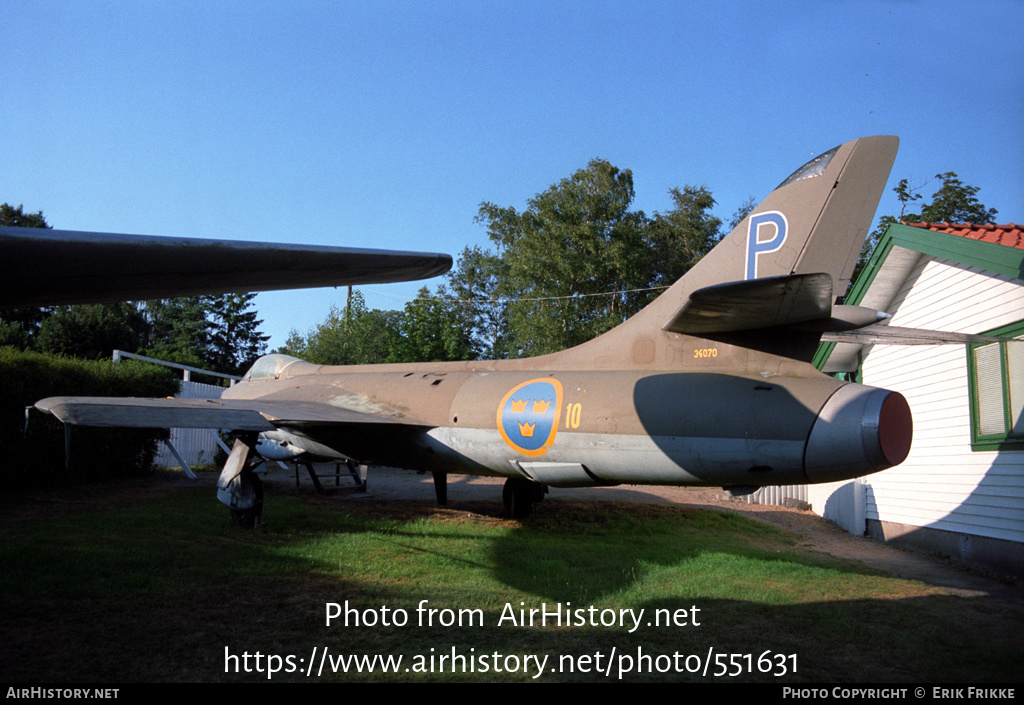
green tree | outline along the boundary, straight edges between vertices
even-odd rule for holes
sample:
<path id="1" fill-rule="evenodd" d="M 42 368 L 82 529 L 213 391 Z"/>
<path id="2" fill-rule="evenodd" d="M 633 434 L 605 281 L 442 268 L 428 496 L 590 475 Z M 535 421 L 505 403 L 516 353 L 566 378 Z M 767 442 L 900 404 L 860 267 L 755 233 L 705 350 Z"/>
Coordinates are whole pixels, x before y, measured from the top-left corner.
<path id="1" fill-rule="evenodd" d="M 436 297 L 425 286 L 415 299 L 407 303 L 403 311 L 387 311 L 367 308 L 362 293 L 354 291 L 347 311 L 333 306 L 326 319 L 304 336 L 293 330 L 285 344 L 276 352 L 292 355 L 316 364 L 341 365 L 442 361 L 472 359 L 476 353 L 470 333 L 457 309 L 446 301 L 447 293 L 442 286 Z"/>
<path id="2" fill-rule="evenodd" d="M 707 253 L 721 237 L 721 221 L 710 212 L 715 203 L 708 188 L 689 186 L 670 190 L 674 208 L 649 218 L 643 212 L 629 210 L 634 196 L 632 173 L 595 159 L 586 167 L 529 200 L 524 212 L 483 203 L 476 220 L 487 228 L 489 237 L 498 247 L 497 263 L 486 271 L 498 281 L 491 298 L 500 300 L 507 311 L 507 333 L 502 351 L 512 356 L 543 354 L 582 343 L 614 327 L 636 312 L 657 294 L 649 289 L 670 285 Z"/>
<path id="3" fill-rule="evenodd" d="M 402 346 L 402 312 L 389 310 L 369 309 L 350 321 L 348 336 L 353 354 L 353 364 L 376 364 L 405 361 L 400 358 Z"/>
<path id="4" fill-rule="evenodd" d="M 256 293 L 215 294 L 146 301 L 142 307 L 148 326 L 141 353 L 161 359 L 226 373 L 241 374 L 266 350 L 267 336 L 262 333 L 259 327 L 262 323 L 253 304 Z"/>
<path id="5" fill-rule="evenodd" d="M 467 246 L 435 296 L 425 289 L 399 313 L 368 310 L 357 292 L 349 316 L 334 308 L 324 322 L 304 336 L 294 330 L 279 351 L 322 364 L 470 359 L 474 356 L 493 359 L 542 354 L 579 344 L 621 323 L 685 273 L 721 239 L 721 221 L 711 213 L 716 201 L 705 186 L 670 189 L 673 208 L 650 218 L 631 207 L 634 196 L 632 172 L 595 159 L 589 165 L 530 199 L 524 211 L 482 202 L 476 221 L 484 226 L 497 251 Z M 734 224 L 742 220 L 755 206 L 750 199 L 734 214 Z"/>
<path id="6" fill-rule="evenodd" d="M 502 359 L 508 357 L 507 343 L 509 334 L 507 322 L 507 302 L 499 297 L 498 289 L 502 274 L 502 260 L 491 251 L 475 246 L 464 249 L 455 266 L 446 277 L 450 308 L 461 319 L 463 328 L 468 331 L 478 356 L 484 359 Z"/>
<path id="7" fill-rule="evenodd" d="M 146 324 L 143 316 L 134 303 L 126 303 L 61 306 L 55 307 L 52 313 L 42 321 L 35 342 L 38 351 L 89 359 L 97 359 L 109 356 L 114 348 L 132 352 L 138 350 Z"/>
<path id="8" fill-rule="evenodd" d="M 295 329 L 291 329 L 285 343 L 271 351 L 272 353 L 288 355 L 312 362 L 308 350 L 307 338 Z"/>
<path id="9" fill-rule="evenodd" d="M 644 281 L 643 213 L 629 211 L 634 195 L 632 172 L 616 168 L 604 160 L 592 160 L 588 166 L 530 199 L 524 212 L 487 203 L 481 205 L 477 220 L 486 226 L 490 239 L 498 246 L 504 265 L 497 293 L 509 299 L 510 353 L 514 356 L 542 354 L 582 343 L 621 322 L 629 309 L 629 294 L 614 293 L 606 297 L 591 294 L 629 290 Z"/>
<path id="10" fill-rule="evenodd" d="M 902 220 L 906 222 L 953 223 L 960 224 L 964 223 L 979 224 L 994 223 L 998 212 L 996 209 L 987 209 L 977 198 L 979 187 L 964 185 L 955 172 L 938 173 L 935 178 L 941 180 L 942 186 L 933 194 L 931 203 L 924 206 L 918 214 L 911 213 L 903 215 Z M 897 188 L 897 193 L 910 193 L 906 180 L 902 180 Z M 904 207 L 911 200 L 911 196 L 907 195 Z"/>
<path id="11" fill-rule="evenodd" d="M 204 363 L 215 371 L 239 374 L 245 371 L 260 356 L 266 351 L 266 342 L 269 338 L 258 329 L 262 323 L 252 303 L 256 292 L 214 295 L 201 297 L 207 311 L 208 333 L 208 345 L 204 353 Z"/>
<path id="12" fill-rule="evenodd" d="M 749 196 L 737 209 L 732 216 L 728 225 L 728 232 L 732 231 L 754 210 L 758 202 L 754 196 Z"/>
<path id="13" fill-rule="evenodd" d="M 22 349 L 30 348 L 43 320 L 51 312 L 51 307 L 23 307 L 0 310 L 0 346 L 9 345 Z M 0 225 L 14 227 L 29 227 L 50 229 L 41 211 L 34 214 L 25 214 L 22 205 L 15 207 L 3 202 L 0 206 Z"/>
<path id="14" fill-rule="evenodd" d="M 41 210 L 34 214 L 28 213 L 24 213 L 22 204 L 15 208 L 6 203 L 0 204 L 0 225 L 15 227 L 50 228 L 46 221 Z"/>
<path id="15" fill-rule="evenodd" d="M 160 359 L 192 366 L 203 367 L 210 356 L 210 326 L 206 304 L 202 295 L 149 301 L 142 308 L 148 323 L 146 339 L 140 353 Z"/>
<path id="16" fill-rule="evenodd" d="M 911 204 L 924 199 L 919 192 L 931 181 L 914 188 L 905 177 L 893 189 L 902 205 L 899 215 L 885 215 L 880 218 L 877 226 L 866 240 L 851 279 L 855 280 L 873 253 L 881 237 L 889 225 L 900 222 L 919 222 L 965 224 L 982 224 L 994 222 L 998 212 L 983 205 L 976 196 L 980 188 L 963 184 L 955 172 L 951 171 L 935 175 L 943 184 L 932 196 L 932 201 L 922 207 L 919 213 L 908 212 Z"/>
<path id="17" fill-rule="evenodd" d="M 706 187 L 685 186 L 682 190 L 674 188 L 669 191 L 675 208 L 665 214 L 656 213 L 647 226 L 647 243 L 651 256 L 649 286 L 670 286 L 711 250 L 721 237 L 721 221 L 710 213 L 716 202 Z"/>
<path id="18" fill-rule="evenodd" d="M 443 299 L 448 298 L 447 292 L 442 285 L 434 297 L 427 287 L 423 287 L 416 298 L 405 305 L 400 327 L 402 335 L 401 356 L 404 362 L 431 362 L 474 359 L 476 356 L 470 330 L 457 308 L 446 303 Z"/>
<path id="19" fill-rule="evenodd" d="M 401 312 L 367 309 L 363 295 L 358 290 L 353 292 L 348 312 L 333 305 L 325 320 L 304 336 L 295 331 L 291 332 L 285 345 L 277 351 L 290 354 L 316 364 L 331 365 L 372 364 L 399 361 L 402 347 Z"/>

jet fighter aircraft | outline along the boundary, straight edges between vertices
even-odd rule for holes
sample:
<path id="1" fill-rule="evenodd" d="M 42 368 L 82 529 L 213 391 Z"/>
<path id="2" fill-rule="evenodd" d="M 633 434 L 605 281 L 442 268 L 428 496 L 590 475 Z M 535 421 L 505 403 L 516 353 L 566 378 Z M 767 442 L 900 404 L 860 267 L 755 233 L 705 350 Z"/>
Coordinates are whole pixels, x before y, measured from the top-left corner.
<path id="1" fill-rule="evenodd" d="M 218 495 L 241 525 L 258 523 L 263 495 L 253 470 L 259 438 L 291 457 L 329 459 L 433 472 L 440 500 L 447 473 L 505 476 L 504 503 L 513 517 L 527 514 L 548 488 L 625 484 L 713 485 L 743 494 L 760 486 L 817 483 L 853 478 L 900 464 L 909 452 L 912 435 L 911 411 L 900 393 L 837 380 L 820 373 L 809 363 L 823 334 L 877 325 L 884 313 L 834 303 L 846 289 L 896 154 L 898 138 L 883 136 L 853 140 L 816 157 L 789 176 L 697 265 L 643 310 L 618 327 L 582 345 L 553 354 L 518 360 L 327 367 L 280 355 L 262 357 L 220 400 L 49 398 L 36 404 L 68 424 L 147 427 L 200 427 L 230 430 L 237 439 L 218 482 Z"/>

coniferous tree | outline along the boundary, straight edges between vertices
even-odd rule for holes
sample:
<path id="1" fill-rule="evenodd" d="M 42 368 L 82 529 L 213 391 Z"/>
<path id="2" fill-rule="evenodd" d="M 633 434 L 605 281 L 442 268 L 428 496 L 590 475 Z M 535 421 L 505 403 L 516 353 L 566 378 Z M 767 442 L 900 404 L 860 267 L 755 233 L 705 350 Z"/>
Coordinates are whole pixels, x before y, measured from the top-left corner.
<path id="1" fill-rule="evenodd" d="M 192 366 L 203 367 L 209 357 L 210 334 L 205 303 L 201 295 L 149 301 L 145 302 L 143 310 L 148 320 L 148 333 L 144 348 L 140 352 L 151 357 Z"/>
<path id="2" fill-rule="evenodd" d="M 260 356 L 266 351 L 266 342 L 270 336 L 263 335 L 258 327 L 262 324 L 252 303 L 256 292 L 202 296 L 207 311 L 208 331 L 208 345 L 204 355 L 206 364 L 215 371 L 239 374 L 243 372 Z"/>

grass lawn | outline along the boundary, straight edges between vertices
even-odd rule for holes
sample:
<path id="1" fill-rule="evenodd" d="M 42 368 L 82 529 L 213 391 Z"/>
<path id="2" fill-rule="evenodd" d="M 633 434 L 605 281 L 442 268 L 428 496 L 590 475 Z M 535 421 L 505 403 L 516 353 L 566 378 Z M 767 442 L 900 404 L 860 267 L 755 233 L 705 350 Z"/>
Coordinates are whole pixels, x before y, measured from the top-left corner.
<path id="1" fill-rule="evenodd" d="M 279 488 L 268 494 L 266 525 L 254 532 L 235 530 L 207 484 L 198 488 L 159 478 L 128 484 L 3 498 L 0 531 L 0 679 L 11 682 L 256 681 L 295 681 L 522 681 L 993 682 L 1015 682 L 1024 656 L 1024 608 L 1019 604 L 953 597 L 918 583 L 897 579 L 799 547 L 796 536 L 727 511 L 557 500 L 544 502 L 535 519 L 522 523 L 502 519 L 498 501 L 442 510 L 428 503 L 346 500 Z M 392 657 L 390 662 L 350 662 L 349 655 Z M 339 615 L 327 625 L 328 608 Z"/>

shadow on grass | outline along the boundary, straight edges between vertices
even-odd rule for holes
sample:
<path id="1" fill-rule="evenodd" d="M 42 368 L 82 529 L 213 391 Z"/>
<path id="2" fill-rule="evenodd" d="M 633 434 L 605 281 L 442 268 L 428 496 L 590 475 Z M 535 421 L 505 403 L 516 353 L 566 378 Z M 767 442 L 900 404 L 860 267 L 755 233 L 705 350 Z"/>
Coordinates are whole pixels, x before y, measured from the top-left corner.
<path id="1" fill-rule="evenodd" d="M 687 572 L 710 571 L 718 577 L 754 570 L 765 575 L 807 566 L 842 572 L 864 572 L 864 567 L 798 550 L 794 535 L 726 511 L 593 502 L 564 502 L 545 505 L 543 515 L 494 542 L 498 578 L 515 588 L 558 601 L 592 601 L 629 591 L 657 574 L 660 568 L 689 566 Z M 694 585 L 699 590 L 708 587 L 699 580 Z"/>
<path id="2" fill-rule="evenodd" d="M 41 513 L 0 527 L 0 607 L 5 615 L 0 657 L 5 681 L 261 681 L 267 674 L 231 667 L 230 654 L 292 655 L 296 666 L 317 647 L 333 654 L 402 654 L 407 671 L 331 674 L 335 680 L 534 680 L 615 681 L 621 668 L 623 680 L 699 681 L 712 679 L 718 669 L 743 671 L 720 680 L 803 681 L 1006 681 L 1016 674 L 1024 649 L 1017 625 L 1024 622 L 1021 606 L 955 598 L 799 548 L 795 536 L 729 512 L 581 502 L 545 503 L 542 515 L 526 524 L 501 520 L 497 502 L 470 512 L 417 503 L 338 502 L 306 495 L 274 496 L 269 521 L 259 532 L 236 531 L 206 488 L 181 488 L 145 502 L 109 502 Z M 569 619 L 569 609 L 578 609 L 569 622 L 522 620 L 532 610 L 557 610 Z M 352 608 L 350 624 L 324 619 L 328 602 Z M 705 673 L 707 654 L 752 654 L 752 659 L 712 663 Z M 438 659 L 454 654 L 470 659 L 453 675 Z M 304 680 L 304 667 L 276 674 L 274 680 Z M 542 673 L 528 666 L 530 656 L 549 658 Z M 757 659 L 767 652 L 772 669 L 761 673 Z"/>

